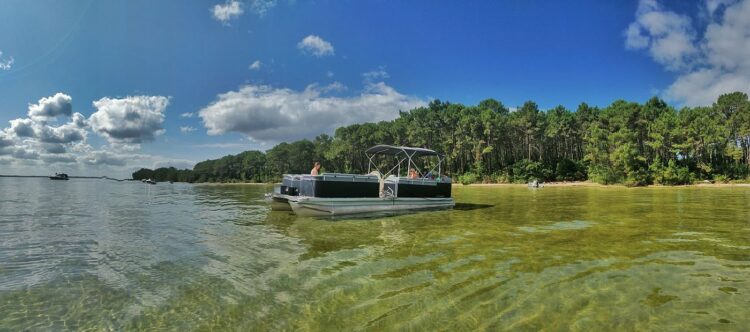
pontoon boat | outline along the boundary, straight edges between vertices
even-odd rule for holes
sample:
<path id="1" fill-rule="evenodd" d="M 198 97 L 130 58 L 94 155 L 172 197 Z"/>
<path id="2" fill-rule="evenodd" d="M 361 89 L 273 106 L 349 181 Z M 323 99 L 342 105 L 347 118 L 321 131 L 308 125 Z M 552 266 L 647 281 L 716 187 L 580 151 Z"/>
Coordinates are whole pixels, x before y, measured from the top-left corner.
<path id="1" fill-rule="evenodd" d="M 369 161 L 368 175 L 333 173 L 325 173 L 318 175 L 285 174 L 281 185 L 277 185 L 269 196 L 273 209 L 292 209 L 297 215 L 310 216 L 327 216 L 376 212 L 391 212 L 426 209 L 449 208 L 455 206 L 451 194 L 451 178 L 441 175 L 441 167 L 445 156 L 432 150 L 421 148 L 378 145 L 368 149 L 365 153 Z M 432 161 L 431 168 L 420 169 L 417 162 L 418 158 L 426 158 Z M 416 171 L 411 177 L 403 176 L 411 169 Z M 384 172 L 379 167 L 392 166 L 392 168 L 383 168 Z"/>

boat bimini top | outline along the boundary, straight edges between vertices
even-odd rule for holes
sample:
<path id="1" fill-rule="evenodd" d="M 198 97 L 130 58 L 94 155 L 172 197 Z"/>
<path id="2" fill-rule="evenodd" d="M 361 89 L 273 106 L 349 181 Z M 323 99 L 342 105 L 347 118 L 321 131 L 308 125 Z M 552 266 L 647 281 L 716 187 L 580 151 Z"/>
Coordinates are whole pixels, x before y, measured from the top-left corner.
<path id="1" fill-rule="evenodd" d="M 400 146 L 380 145 L 376 145 L 366 150 L 365 153 L 369 161 L 368 172 L 377 171 L 384 178 L 394 174 L 397 178 L 401 172 L 401 166 L 404 165 L 405 169 L 414 168 L 418 173 L 420 178 L 426 177 L 428 174 L 437 179 L 441 179 L 441 167 L 442 163 L 445 158 L 444 154 L 439 153 L 430 149 Z M 394 156 L 397 160 L 396 165 L 391 168 L 386 172 L 381 171 L 375 161 L 375 157 L 379 155 L 387 155 Z M 426 172 L 423 172 L 414 161 L 416 158 L 433 156 L 437 158 L 437 164 Z"/>

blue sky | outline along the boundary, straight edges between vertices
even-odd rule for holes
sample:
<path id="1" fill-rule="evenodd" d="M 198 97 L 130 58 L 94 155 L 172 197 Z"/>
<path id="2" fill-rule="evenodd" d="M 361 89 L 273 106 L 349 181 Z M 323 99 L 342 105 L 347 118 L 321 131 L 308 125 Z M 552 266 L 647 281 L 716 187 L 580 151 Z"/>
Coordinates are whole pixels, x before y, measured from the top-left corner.
<path id="1" fill-rule="evenodd" d="M 434 98 L 467 104 L 494 97 L 512 108 L 532 99 L 545 109 L 561 104 L 573 110 L 581 101 L 604 107 L 618 98 L 642 102 L 656 94 L 676 106 L 707 104 L 722 90 L 749 90 L 746 78 L 748 37 L 739 37 L 739 55 L 721 48 L 715 28 L 745 31 L 747 1 L 709 0 L 695 2 L 642 0 L 638 1 L 277 1 L 266 0 L 156 1 L 29 1 L 7 0 L 0 2 L 0 133 L 0 173 L 40 173 L 52 168 L 83 172 L 128 174 L 134 167 L 172 165 L 185 167 L 194 162 L 251 149 L 265 149 L 284 139 L 308 138 L 344 124 L 393 118 L 400 108 L 416 107 Z M 80 113 L 80 126 L 74 126 L 74 113 Z M 40 111 L 31 116 L 32 104 Z M 31 129 L 23 136 L 22 124 Z"/>

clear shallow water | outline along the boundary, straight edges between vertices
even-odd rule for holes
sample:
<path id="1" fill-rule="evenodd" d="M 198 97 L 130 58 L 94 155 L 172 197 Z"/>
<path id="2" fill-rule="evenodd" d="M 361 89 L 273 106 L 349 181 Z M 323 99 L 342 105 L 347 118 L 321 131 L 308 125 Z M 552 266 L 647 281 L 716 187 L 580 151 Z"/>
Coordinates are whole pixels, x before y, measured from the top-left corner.
<path id="1" fill-rule="evenodd" d="M 299 218 L 284 212 L 271 212 L 262 199 L 269 186 L 232 186 L 150 185 L 93 180 L 50 181 L 46 179 L 0 178 L 0 330 L 95 329 L 365 330 L 402 329 L 425 330 L 571 329 L 746 330 L 750 323 L 750 188 L 566 188 L 454 187 L 457 209 L 388 217 L 327 220 Z"/>

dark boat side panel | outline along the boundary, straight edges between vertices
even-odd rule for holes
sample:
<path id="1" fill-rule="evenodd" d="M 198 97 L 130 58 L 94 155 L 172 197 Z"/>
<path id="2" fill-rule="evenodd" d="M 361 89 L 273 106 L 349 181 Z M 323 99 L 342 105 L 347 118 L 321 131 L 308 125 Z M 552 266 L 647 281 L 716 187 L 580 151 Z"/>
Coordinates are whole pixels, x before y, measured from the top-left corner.
<path id="1" fill-rule="evenodd" d="M 330 181 L 316 181 L 314 188 L 314 197 L 329 198 L 375 198 L 379 197 L 379 183 L 363 182 L 352 182 Z"/>
<path id="2" fill-rule="evenodd" d="M 397 196 L 407 198 L 419 198 L 442 197 L 451 197 L 451 187 L 450 183 L 438 183 L 437 186 L 433 185 L 410 184 L 402 183 L 398 185 L 398 191 Z"/>
<path id="3" fill-rule="evenodd" d="M 279 193 L 292 196 L 304 196 L 326 198 L 379 198 L 379 182 L 366 178 L 356 178 L 352 176 L 338 174 L 314 177 L 285 177 L 283 183 L 279 187 Z M 398 197 L 411 198 L 451 198 L 451 184 L 447 182 L 438 183 L 434 181 L 427 181 L 423 179 L 415 180 L 406 179 L 399 182 L 397 191 L 395 182 L 386 181 L 384 190 L 388 193 L 396 193 Z"/>

